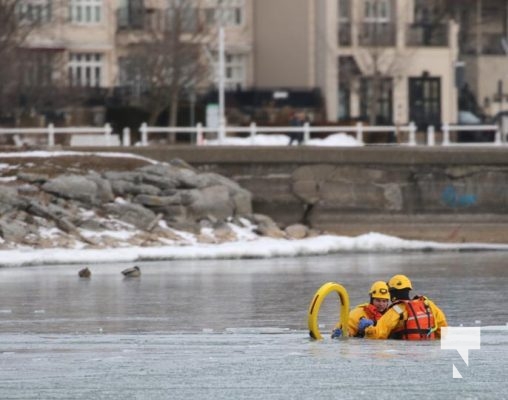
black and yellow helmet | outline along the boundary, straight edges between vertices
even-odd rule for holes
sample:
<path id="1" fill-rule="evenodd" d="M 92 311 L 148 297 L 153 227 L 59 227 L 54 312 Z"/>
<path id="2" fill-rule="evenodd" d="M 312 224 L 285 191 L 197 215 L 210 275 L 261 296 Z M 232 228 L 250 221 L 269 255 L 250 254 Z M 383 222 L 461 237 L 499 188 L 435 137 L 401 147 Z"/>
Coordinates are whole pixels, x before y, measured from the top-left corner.
<path id="1" fill-rule="evenodd" d="M 404 289 L 411 289 L 412 291 L 412 285 L 410 280 L 407 276 L 399 274 L 394 276 L 388 281 L 388 285 L 389 289 L 401 290 Z"/>

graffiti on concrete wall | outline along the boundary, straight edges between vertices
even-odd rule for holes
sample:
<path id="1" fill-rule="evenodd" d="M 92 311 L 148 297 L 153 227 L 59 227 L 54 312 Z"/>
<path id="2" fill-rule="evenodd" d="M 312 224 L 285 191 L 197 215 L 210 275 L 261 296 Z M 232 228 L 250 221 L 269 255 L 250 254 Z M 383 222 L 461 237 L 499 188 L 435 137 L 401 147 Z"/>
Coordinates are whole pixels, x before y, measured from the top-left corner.
<path id="1" fill-rule="evenodd" d="M 463 207 L 467 207 L 475 205 L 477 203 L 477 199 L 476 195 L 472 194 L 466 194 L 468 193 L 462 194 L 458 193 L 453 185 L 447 185 L 441 194 L 441 198 L 444 203 L 448 206 L 454 208 Z"/>

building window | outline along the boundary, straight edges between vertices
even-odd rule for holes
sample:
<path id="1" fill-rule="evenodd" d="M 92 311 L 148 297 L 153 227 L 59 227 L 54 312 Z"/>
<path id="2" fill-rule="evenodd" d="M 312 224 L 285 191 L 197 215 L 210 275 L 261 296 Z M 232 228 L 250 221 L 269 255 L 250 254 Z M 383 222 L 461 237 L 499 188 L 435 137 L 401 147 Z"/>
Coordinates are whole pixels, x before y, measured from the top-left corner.
<path id="1" fill-rule="evenodd" d="M 183 33 L 194 33 L 198 31 L 198 10 L 194 4 L 190 2 L 181 4 L 169 7 L 166 12 L 167 26 L 170 29 L 174 29 L 174 26 L 179 26 L 180 32 Z"/>
<path id="2" fill-rule="evenodd" d="M 117 11 L 117 25 L 120 29 L 124 28 L 137 29 L 141 29 L 143 26 L 145 11 L 142 0 L 119 0 Z"/>
<path id="3" fill-rule="evenodd" d="M 29 87 L 43 87 L 53 85 L 53 67 L 55 63 L 55 56 L 53 52 L 39 51 L 35 51 L 25 50 L 20 53 L 19 58 L 20 64 L 19 69 L 22 75 L 22 85 Z"/>
<path id="4" fill-rule="evenodd" d="M 245 56 L 241 54 L 226 54 L 225 59 L 225 86 L 229 89 L 233 89 L 242 88 L 245 84 Z"/>
<path id="5" fill-rule="evenodd" d="M 238 54 L 226 53 L 225 55 L 224 76 L 225 80 L 224 84 L 227 89 L 234 90 L 245 87 L 246 56 L 243 54 Z M 219 56 L 215 51 L 212 55 L 215 62 L 215 68 L 210 71 L 209 80 L 218 84 L 218 62 Z"/>
<path id="6" fill-rule="evenodd" d="M 350 0 L 338 0 L 338 7 L 339 21 L 343 23 L 351 21 L 350 20 Z"/>
<path id="7" fill-rule="evenodd" d="M 364 22 L 371 23 L 386 23 L 390 21 L 390 0 L 364 0 Z"/>
<path id="8" fill-rule="evenodd" d="M 98 53 L 70 53 L 69 58 L 68 72 L 69 74 L 69 81 L 71 86 L 92 87 L 97 87 L 101 86 L 102 68 L 103 70 L 102 59 L 102 55 Z"/>
<path id="9" fill-rule="evenodd" d="M 365 77 L 361 79 L 360 86 L 360 109 L 361 117 L 367 121 L 374 119 L 375 124 L 388 125 L 393 124 L 392 105 L 393 82 L 391 78 L 379 78 L 375 79 L 370 77 Z"/>
<path id="10" fill-rule="evenodd" d="M 209 25 L 214 25 L 220 23 L 221 25 L 226 27 L 231 26 L 241 26 L 244 22 L 244 0 L 214 0 L 209 2 L 209 5 L 205 11 L 206 19 Z"/>
<path id="11" fill-rule="evenodd" d="M 139 99 L 142 93 L 149 90 L 150 79 L 145 70 L 145 65 L 146 61 L 142 57 L 131 56 L 127 57 L 119 57 L 119 70 L 118 83 L 125 93 L 129 93 Z"/>
<path id="12" fill-rule="evenodd" d="M 192 33 L 197 32 L 198 28 L 198 10 L 194 7 L 188 7 L 184 9 L 183 8 L 181 17 L 182 21 L 182 31 L 185 32 Z"/>
<path id="13" fill-rule="evenodd" d="M 101 22 L 102 16 L 103 0 L 70 0 L 69 5 L 69 17 L 71 22 L 80 23 L 86 24 L 97 23 Z"/>
<path id="14" fill-rule="evenodd" d="M 31 22 L 39 24 L 51 21 L 52 13 L 52 0 L 25 0 L 17 4 L 17 11 L 22 20 Z"/>
<path id="15" fill-rule="evenodd" d="M 338 107 L 338 114 L 337 116 L 339 120 L 349 119 L 351 114 L 350 113 L 350 87 L 344 83 L 339 83 L 338 100 L 339 98 Z"/>

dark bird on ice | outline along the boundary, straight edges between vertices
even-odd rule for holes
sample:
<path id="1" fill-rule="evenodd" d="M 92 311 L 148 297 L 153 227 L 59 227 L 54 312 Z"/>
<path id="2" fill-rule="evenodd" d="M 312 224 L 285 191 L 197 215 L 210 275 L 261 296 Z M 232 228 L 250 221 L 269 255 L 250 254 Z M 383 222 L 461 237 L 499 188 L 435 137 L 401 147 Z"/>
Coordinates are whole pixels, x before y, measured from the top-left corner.
<path id="1" fill-rule="evenodd" d="M 140 269 L 138 266 L 134 266 L 134 267 L 123 270 L 122 273 L 125 277 L 139 277 L 141 273 Z"/>
<path id="2" fill-rule="evenodd" d="M 78 272 L 78 276 L 82 278 L 90 278 L 91 276 L 91 272 L 89 268 L 87 267 L 82 269 Z"/>

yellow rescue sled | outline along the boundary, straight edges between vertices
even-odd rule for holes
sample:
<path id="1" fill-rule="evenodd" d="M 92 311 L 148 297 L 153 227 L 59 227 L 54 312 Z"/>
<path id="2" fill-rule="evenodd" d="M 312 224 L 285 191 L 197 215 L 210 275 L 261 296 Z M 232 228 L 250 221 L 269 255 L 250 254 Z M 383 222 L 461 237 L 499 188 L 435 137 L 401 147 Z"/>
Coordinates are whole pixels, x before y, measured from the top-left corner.
<path id="1" fill-rule="evenodd" d="M 318 320 L 320 307 L 326 296 L 333 292 L 337 292 L 340 302 L 340 323 L 342 327 L 343 336 L 348 336 L 348 330 L 347 330 L 349 315 L 349 297 L 345 288 L 340 284 L 333 282 L 328 282 L 320 287 L 314 296 L 309 307 L 308 316 L 308 321 L 309 335 L 314 339 L 319 340 L 323 338 L 319 330 Z"/>

